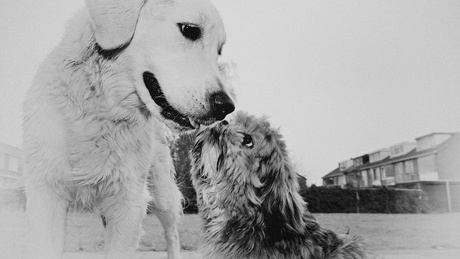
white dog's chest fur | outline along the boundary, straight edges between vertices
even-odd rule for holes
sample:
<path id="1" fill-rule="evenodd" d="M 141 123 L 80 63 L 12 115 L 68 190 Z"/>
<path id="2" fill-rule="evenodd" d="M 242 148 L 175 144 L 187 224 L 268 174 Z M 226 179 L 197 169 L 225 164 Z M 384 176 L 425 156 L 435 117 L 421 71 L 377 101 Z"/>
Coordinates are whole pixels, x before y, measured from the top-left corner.
<path id="1" fill-rule="evenodd" d="M 58 75 L 54 78 L 37 78 L 46 81 L 61 81 L 52 87 L 37 86 L 29 95 L 34 95 L 29 109 L 38 115 L 29 117 L 25 126 L 36 124 L 35 129 L 45 133 L 50 137 L 41 139 L 40 143 L 36 143 L 37 147 L 28 147 L 27 150 L 45 149 L 47 153 L 39 152 L 29 154 L 29 159 L 34 160 L 43 167 L 47 169 L 45 174 L 30 176 L 39 181 L 45 180 L 48 184 L 65 187 L 60 189 L 61 194 L 73 202 L 80 203 L 86 207 L 91 207 L 101 198 L 115 195 L 128 188 L 127 184 L 144 185 L 146 177 L 154 157 L 154 148 L 163 145 L 164 129 L 148 114 L 144 114 L 138 107 L 140 101 L 135 94 L 130 94 L 132 87 L 121 87 L 121 91 L 108 92 L 101 83 L 95 91 L 89 86 L 100 80 L 97 75 L 88 74 L 86 69 L 91 66 L 93 70 L 104 69 L 95 67 L 107 65 L 99 62 L 94 58 L 90 59 L 73 66 L 72 71 Z M 111 107 L 111 102 L 119 102 L 119 107 Z M 59 63 L 57 68 L 66 66 L 66 63 Z M 55 57 L 53 53 L 47 61 L 52 61 Z M 81 80 L 77 78 L 86 78 L 90 83 Z M 114 71 L 121 75 L 123 71 Z M 36 134 L 46 135 L 40 132 Z"/>
<path id="2" fill-rule="evenodd" d="M 107 121 L 102 124 L 99 120 L 96 124 L 86 123 L 82 125 L 78 121 L 69 124 L 67 143 L 69 171 L 62 173 L 62 179 L 69 188 L 66 193 L 71 201 L 88 208 L 94 207 L 102 198 L 117 195 L 121 190 L 129 188 L 128 184 L 144 185 L 154 155 L 152 150 L 155 140 L 154 130 L 151 123 L 146 123 L 145 127 L 138 127 L 125 122 L 117 122 Z"/>
<path id="3" fill-rule="evenodd" d="M 45 122 L 50 125 L 39 125 L 42 129 L 51 132 L 61 132 L 64 136 L 56 138 L 55 142 L 63 142 L 52 145 L 44 143 L 50 149 L 62 149 L 65 162 L 69 168 L 70 173 L 63 179 L 69 183 L 84 184 L 97 184 L 99 180 L 108 176 L 118 170 L 123 170 L 121 177 L 138 178 L 138 174 L 146 174 L 151 160 L 153 136 L 156 131 L 151 116 L 142 113 L 141 109 L 142 105 L 131 82 L 124 78 L 129 78 L 129 70 L 120 65 L 130 62 L 124 59 L 114 60 L 106 60 L 96 54 L 92 47 L 79 48 L 79 42 L 84 39 L 74 38 L 64 40 L 61 44 L 48 58 L 41 67 L 39 74 L 52 74 L 56 77 L 37 77 L 35 89 L 28 95 L 34 95 L 29 106 L 42 116 L 38 118 L 31 116 L 30 120 L 35 120 L 41 124 Z M 47 73 L 55 68 L 61 73 Z M 46 112 L 39 112 L 44 106 L 49 107 Z M 88 54 L 81 56 L 75 56 L 74 52 Z M 110 73 L 116 75 L 109 78 L 105 73 Z M 88 37 L 84 32 L 82 38 Z"/>
<path id="4" fill-rule="evenodd" d="M 108 179 L 122 183 L 131 180 L 140 179 L 139 175 L 146 176 L 152 159 L 152 138 L 151 127 L 143 128 L 137 128 L 130 125 L 125 122 L 106 122 L 101 128 L 91 129 L 92 125 L 88 125 L 83 132 L 74 132 L 70 129 L 69 137 L 70 141 L 69 150 L 70 181 L 75 184 L 80 186 L 87 185 L 96 185 L 102 181 Z M 117 176 L 115 180 L 113 176 Z"/>

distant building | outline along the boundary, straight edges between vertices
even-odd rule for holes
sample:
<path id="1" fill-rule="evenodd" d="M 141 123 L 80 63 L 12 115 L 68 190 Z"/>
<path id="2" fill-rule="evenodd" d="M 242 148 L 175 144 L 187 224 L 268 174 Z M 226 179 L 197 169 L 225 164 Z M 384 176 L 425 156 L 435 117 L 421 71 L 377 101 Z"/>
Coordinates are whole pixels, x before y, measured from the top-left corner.
<path id="1" fill-rule="evenodd" d="M 346 185 L 346 181 L 345 174 L 340 169 L 340 167 L 338 167 L 323 177 L 323 186 L 338 186 L 343 187 Z"/>
<path id="2" fill-rule="evenodd" d="M 303 191 L 307 190 L 307 178 L 299 174 L 297 174 L 297 179 L 299 186 L 299 191 Z"/>
<path id="3" fill-rule="evenodd" d="M 324 176 L 323 181 L 323 186 L 342 186 L 349 185 L 360 188 L 385 185 L 385 186 L 417 181 L 460 180 L 460 133 L 433 133 L 416 138 L 416 142 L 404 142 L 385 148 L 351 159 L 339 163 L 339 167 Z"/>
<path id="4" fill-rule="evenodd" d="M 23 172 L 23 167 L 22 150 L 16 147 L 11 146 L 0 142 L 0 189 L 12 189 L 17 187 L 19 178 L 20 178 Z"/>
<path id="5" fill-rule="evenodd" d="M 25 197 L 21 183 L 19 180 L 23 173 L 23 166 L 22 151 L 18 148 L 5 144 L 0 142 L 0 212 L 20 210 L 24 210 L 25 206 Z"/>

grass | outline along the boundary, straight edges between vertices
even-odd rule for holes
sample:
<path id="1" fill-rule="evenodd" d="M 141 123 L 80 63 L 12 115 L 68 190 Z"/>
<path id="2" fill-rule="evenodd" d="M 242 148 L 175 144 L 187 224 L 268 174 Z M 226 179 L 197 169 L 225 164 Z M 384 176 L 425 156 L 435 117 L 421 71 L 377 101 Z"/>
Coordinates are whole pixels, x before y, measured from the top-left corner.
<path id="1" fill-rule="evenodd" d="M 374 251 L 400 249 L 460 249 L 460 213 L 452 214 L 334 214 L 315 214 L 318 221 L 325 227 L 340 233 L 345 233 L 349 230 L 350 234 L 363 237 L 370 249 Z M 103 235 L 104 231 L 100 220 L 97 216 L 85 214 L 78 216 L 70 216 L 68 224 L 68 234 L 66 244 L 66 251 L 99 251 L 103 249 Z M 148 215 L 144 220 L 144 227 L 145 235 L 141 238 L 140 249 L 144 251 L 165 251 L 166 245 L 163 236 L 163 231 L 160 223 L 155 216 Z M 185 215 L 180 228 L 181 245 L 183 250 L 196 250 L 199 244 L 201 223 L 197 215 Z"/>
<path id="2" fill-rule="evenodd" d="M 460 250 L 460 213 L 450 214 L 395 214 L 391 215 L 385 214 L 314 214 L 323 226 L 340 233 L 345 233 L 349 230 L 350 234 L 363 237 L 369 246 L 370 251 L 414 249 L 418 250 L 435 249 L 453 249 Z M 89 214 L 71 214 L 68 218 L 65 250 L 73 252 L 83 251 L 87 252 L 102 251 L 104 246 L 104 229 L 100 219 L 97 215 Z M 26 221 L 23 213 L 0 215 L 0 253 L 4 249 L 25 249 Z M 160 223 L 155 216 L 148 215 L 143 221 L 145 234 L 141 239 L 140 250 L 147 251 L 165 251 L 166 245 L 163 236 L 163 231 Z M 199 244 L 200 236 L 200 221 L 197 215 L 184 215 L 180 229 L 181 245 L 183 250 L 196 250 Z"/>
<path id="3" fill-rule="evenodd" d="M 326 227 L 340 233 L 346 233 L 350 228 L 350 234 L 363 237 L 371 250 L 376 251 L 387 250 L 410 249 L 422 250 L 427 249 L 460 249 L 460 213 L 453 213 L 451 214 L 316 214 L 316 219 Z"/>

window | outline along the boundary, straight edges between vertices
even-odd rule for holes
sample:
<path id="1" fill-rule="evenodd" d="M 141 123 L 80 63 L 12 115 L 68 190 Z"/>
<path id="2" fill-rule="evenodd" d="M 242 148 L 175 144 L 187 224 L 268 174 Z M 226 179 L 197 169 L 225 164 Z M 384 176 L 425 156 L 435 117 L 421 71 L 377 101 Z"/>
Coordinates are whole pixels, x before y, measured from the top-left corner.
<path id="1" fill-rule="evenodd" d="M 399 147 L 392 148 L 391 152 L 393 157 L 394 156 L 395 156 L 401 153 L 401 147 L 397 146 Z"/>
<path id="2" fill-rule="evenodd" d="M 395 171 L 393 167 L 393 165 L 387 165 L 383 167 L 381 167 L 381 175 L 382 179 L 392 177 L 396 176 L 395 175 Z"/>
<path id="3" fill-rule="evenodd" d="M 414 173 L 414 167 L 413 160 L 407 160 L 409 161 L 405 161 L 404 164 L 405 169 L 405 173 L 409 174 L 410 173 Z"/>

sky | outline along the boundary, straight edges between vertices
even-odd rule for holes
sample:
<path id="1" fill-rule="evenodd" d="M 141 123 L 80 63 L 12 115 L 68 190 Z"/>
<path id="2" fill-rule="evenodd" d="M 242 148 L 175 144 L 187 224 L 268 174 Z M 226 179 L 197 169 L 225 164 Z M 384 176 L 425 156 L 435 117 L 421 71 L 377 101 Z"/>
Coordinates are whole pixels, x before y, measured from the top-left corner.
<path id="1" fill-rule="evenodd" d="M 279 128 L 285 139 L 295 168 L 308 178 L 308 184 L 321 184 L 321 177 L 337 167 L 338 162 L 358 156 L 433 132 L 460 132 L 460 0 L 360 0 L 341 1 L 337 0 L 250 0 L 213 0 L 223 19 L 227 33 L 227 42 L 223 50 L 223 59 L 234 64 L 232 84 L 237 94 L 237 109 L 257 115 L 267 115 L 274 126 Z M 22 104 L 25 94 L 40 63 L 60 40 L 65 29 L 66 21 L 84 4 L 84 0 L 37 0 L 4 0 L 0 13 L 0 79 L 0 142 L 20 147 L 22 143 Z"/>

